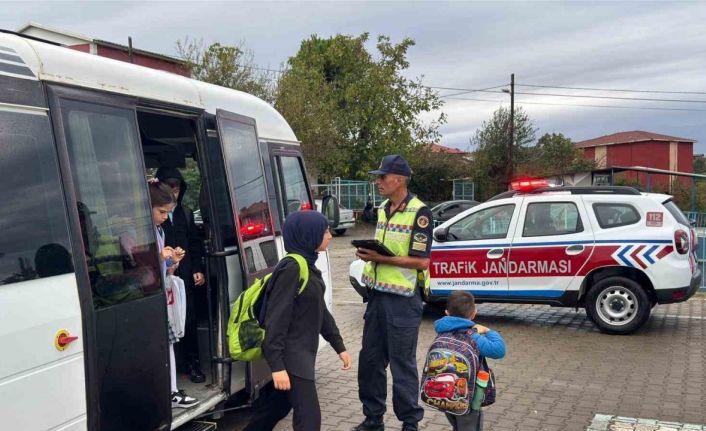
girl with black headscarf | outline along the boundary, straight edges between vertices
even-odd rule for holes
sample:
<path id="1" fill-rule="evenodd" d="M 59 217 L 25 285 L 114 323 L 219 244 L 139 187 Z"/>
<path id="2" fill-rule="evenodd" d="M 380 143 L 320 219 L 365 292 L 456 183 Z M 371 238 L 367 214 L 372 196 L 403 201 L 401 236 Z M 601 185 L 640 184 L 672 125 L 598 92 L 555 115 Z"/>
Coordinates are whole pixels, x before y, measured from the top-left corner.
<path id="1" fill-rule="evenodd" d="M 276 267 L 267 287 L 265 322 L 266 335 L 263 345 L 263 352 L 272 372 L 274 391 L 256 410 L 244 431 L 263 431 L 270 430 L 293 409 L 293 430 L 298 431 L 319 431 L 321 426 L 321 414 L 315 383 L 315 365 L 320 334 L 334 349 L 343 363 L 343 370 L 351 369 L 351 358 L 347 352 L 334 319 L 328 310 L 324 298 L 325 285 L 320 271 L 315 266 L 318 252 L 325 251 L 332 237 L 325 216 L 315 211 L 301 211 L 290 214 L 285 221 L 283 228 L 284 247 L 287 252 L 299 254 L 305 258 L 308 264 L 309 276 L 306 288 L 299 294 L 300 283 L 298 263 L 290 258 L 284 258 Z"/>

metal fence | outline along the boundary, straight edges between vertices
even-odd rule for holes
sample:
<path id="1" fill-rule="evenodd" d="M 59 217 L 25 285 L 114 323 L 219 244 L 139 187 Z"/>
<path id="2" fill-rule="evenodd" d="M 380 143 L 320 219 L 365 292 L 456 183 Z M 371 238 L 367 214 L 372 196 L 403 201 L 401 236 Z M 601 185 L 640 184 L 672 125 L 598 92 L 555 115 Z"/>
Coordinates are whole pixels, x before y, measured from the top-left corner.
<path id="1" fill-rule="evenodd" d="M 459 179 L 453 179 L 453 185 L 452 200 L 475 200 L 475 183 L 469 180 Z"/>
<path id="2" fill-rule="evenodd" d="M 685 211 L 684 214 L 695 227 L 698 228 L 706 229 L 706 213 L 699 212 Z"/>
<path id="3" fill-rule="evenodd" d="M 319 199 L 328 193 L 336 196 L 339 200 L 340 204 L 346 208 L 358 211 L 363 211 L 368 201 L 372 201 L 373 205 L 376 207 L 385 199 L 377 193 L 377 189 L 373 183 L 365 181 L 355 180 L 347 180 L 336 177 L 330 184 L 316 184 L 312 185 L 312 191 L 316 199 Z"/>

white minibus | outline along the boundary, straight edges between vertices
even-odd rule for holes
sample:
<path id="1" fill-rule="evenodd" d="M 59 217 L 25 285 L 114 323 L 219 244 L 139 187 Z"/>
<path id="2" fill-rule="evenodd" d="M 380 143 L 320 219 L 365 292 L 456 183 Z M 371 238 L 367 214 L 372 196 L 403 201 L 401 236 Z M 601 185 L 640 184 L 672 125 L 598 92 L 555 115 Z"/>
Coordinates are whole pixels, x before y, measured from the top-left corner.
<path id="1" fill-rule="evenodd" d="M 118 431 L 171 430 L 186 424 L 197 430 L 192 419 L 220 409 L 227 400 L 253 401 L 270 376 L 265 362 L 233 363 L 227 351 L 226 326 L 232 303 L 243 288 L 272 269 L 284 252 L 280 226 L 289 212 L 314 208 L 298 140 L 284 118 L 266 102 L 247 94 L 160 71 L 83 53 L 8 32 L 0 32 L 0 323 L 0 430 L 85 430 Z M 207 282 L 204 311 L 198 316 L 199 354 L 208 381 L 196 385 L 180 374 L 178 386 L 201 401 L 196 407 L 171 410 L 166 302 L 158 264 L 156 241 L 145 174 L 157 167 L 182 168 L 187 165 L 198 167 L 201 223 Z M 328 255 L 322 253 L 317 263 L 327 282 L 327 304 L 332 304 Z M 333 196 L 322 206 L 334 224 L 338 204 Z M 132 241 L 132 255 L 126 252 L 122 239 L 128 233 Z"/>

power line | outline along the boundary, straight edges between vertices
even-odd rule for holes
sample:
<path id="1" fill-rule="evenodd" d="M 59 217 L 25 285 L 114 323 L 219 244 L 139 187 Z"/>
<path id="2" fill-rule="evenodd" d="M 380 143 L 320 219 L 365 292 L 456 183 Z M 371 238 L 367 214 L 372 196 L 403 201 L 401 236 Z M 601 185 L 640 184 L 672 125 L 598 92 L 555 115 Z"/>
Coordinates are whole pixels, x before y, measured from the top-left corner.
<path id="1" fill-rule="evenodd" d="M 581 95 L 574 95 L 551 93 L 543 93 L 517 92 L 514 93 L 519 95 L 538 96 L 559 97 L 572 98 L 582 98 L 599 99 L 622 100 L 640 101 L 661 102 L 690 103 L 706 103 L 706 100 L 669 99 L 653 98 L 624 97 L 614 96 Z M 503 91 L 494 91 L 491 89 L 469 89 L 468 92 L 480 92 L 498 94 L 505 94 Z M 454 96 L 463 94 L 462 92 L 457 94 L 440 95 L 440 98 L 451 98 Z"/>
<path id="2" fill-rule="evenodd" d="M 674 99 L 641 98 L 628 97 L 608 96 L 580 95 L 571 95 L 551 93 L 537 93 L 515 92 L 517 94 L 535 96 L 565 97 L 572 98 L 580 98 L 601 99 L 622 100 L 645 101 L 671 102 L 684 103 L 706 103 L 706 100 L 696 100 Z"/>
<path id="3" fill-rule="evenodd" d="M 458 88 L 446 87 L 428 86 L 424 86 L 431 89 L 444 90 L 457 91 L 461 92 L 444 95 L 438 96 L 441 98 L 450 97 L 458 95 L 461 95 L 473 92 L 492 92 L 489 90 L 492 90 L 503 87 L 505 87 L 509 84 L 503 84 L 495 86 L 480 89 L 470 89 Z"/>
<path id="4" fill-rule="evenodd" d="M 564 103 L 534 102 L 516 101 L 517 104 L 543 105 L 554 106 L 586 107 L 595 108 L 625 109 L 646 110 L 658 110 L 677 111 L 700 112 L 706 112 L 706 109 L 680 108 L 658 107 L 635 107 L 627 106 L 605 105 L 572 104 Z M 461 100 L 500 103 L 507 103 L 501 100 L 480 99 L 468 98 L 452 97 L 451 100 Z"/>
<path id="5" fill-rule="evenodd" d="M 237 64 L 237 66 L 242 68 L 253 69 L 263 71 L 273 72 L 276 73 L 283 74 L 284 72 L 282 69 L 278 70 L 260 67 L 256 66 L 244 65 Z"/>
<path id="6" fill-rule="evenodd" d="M 541 88 L 564 89 L 595 91 L 623 92 L 638 93 L 645 93 L 668 94 L 683 94 L 706 95 L 706 92 L 690 91 L 675 91 L 653 90 L 620 89 L 591 88 L 585 87 L 579 87 L 544 85 L 522 84 L 516 84 L 517 86 L 526 87 Z"/>

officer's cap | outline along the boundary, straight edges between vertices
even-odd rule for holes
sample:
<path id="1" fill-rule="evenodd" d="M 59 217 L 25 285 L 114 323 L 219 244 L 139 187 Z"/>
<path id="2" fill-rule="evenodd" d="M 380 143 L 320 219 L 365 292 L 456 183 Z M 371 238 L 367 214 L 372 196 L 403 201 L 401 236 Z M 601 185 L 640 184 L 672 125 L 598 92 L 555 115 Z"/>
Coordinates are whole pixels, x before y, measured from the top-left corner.
<path id="1" fill-rule="evenodd" d="M 407 161 L 400 155 L 387 155 L 383 157 L 379 167 L 377 170 L 370 171 L 369 174 L 376 175 L 395 174 L 407 177 L 411 177 L 412 171 Z"/>

